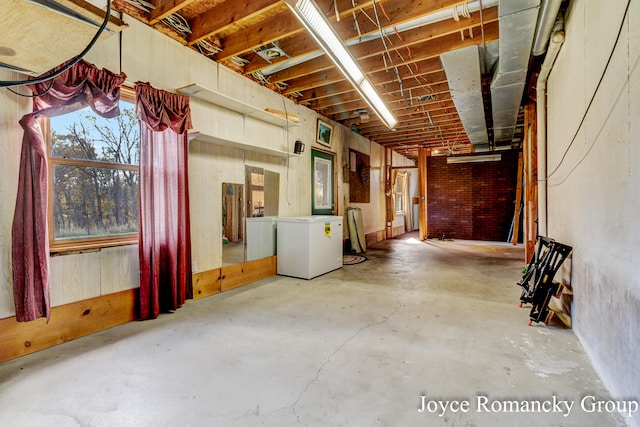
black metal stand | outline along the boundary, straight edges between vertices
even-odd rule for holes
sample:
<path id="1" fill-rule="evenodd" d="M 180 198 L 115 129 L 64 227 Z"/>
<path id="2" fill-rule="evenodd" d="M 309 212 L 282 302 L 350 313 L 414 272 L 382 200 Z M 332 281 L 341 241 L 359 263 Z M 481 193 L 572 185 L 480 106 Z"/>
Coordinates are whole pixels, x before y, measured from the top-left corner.
<path id="1" fill-rule="evenodd" d="M 572 247 L 567 245 L 562 244 L 543 236 L 537 236 L 536 248 L 530 262 L 525 269 L 522 280 L 517 283 L 523 290 L 520 299 L 520 307 L 524 303 L 532 303 L 529 325 L 533 321 L 537 322 L 544 321 L 549 313 L 548 306 L 551 297 L 557 293 L 559 284 L 553 282 L 553 278 L 560 267 L 572 251 Z"/>

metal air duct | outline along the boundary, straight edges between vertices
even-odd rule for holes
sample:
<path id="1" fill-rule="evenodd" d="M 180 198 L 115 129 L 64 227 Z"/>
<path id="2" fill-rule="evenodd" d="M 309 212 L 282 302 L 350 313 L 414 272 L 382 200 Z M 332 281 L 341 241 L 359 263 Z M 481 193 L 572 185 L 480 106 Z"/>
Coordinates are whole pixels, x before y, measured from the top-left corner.
<path id="1" fill-rule="evenodd" d="M 527 72 L 536 25 L 540 0 L 500 0 L 498 5 L 499 17 L 499 60 L 491 82 L 491 89 L 492 111 L 494 134 L 494 142 L 509 141 L 513 139 L 517 118 L 526 81 Z"/>
<path id="2" fill-rule="evenodd" d="M 488 146 L 488 136 L 483 105 L 479 48 L 476 44 L 468 47 L 446 52 L 440 55 L 440 60 L 444 68 L 452 98 L 459 116 L 470 141 L 474 148 L 480 146 Z"/>
<path id="3" fill-rule="evenodd" d="M 536 34 L 532 50 L 532 55 L 537 56 L 542 55 L 546 51 L 551 33 L 554 26 L 554 22 L 558 14 L 562 0 L 542 0 L 539 17 L 536 30 Z"/>

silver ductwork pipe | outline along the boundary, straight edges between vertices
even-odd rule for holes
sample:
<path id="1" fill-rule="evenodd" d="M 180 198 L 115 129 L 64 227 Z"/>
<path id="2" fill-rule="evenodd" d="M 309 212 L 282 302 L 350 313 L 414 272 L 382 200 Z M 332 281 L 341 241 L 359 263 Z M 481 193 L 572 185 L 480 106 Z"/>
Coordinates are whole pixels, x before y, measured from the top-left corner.
<path id="1" fill-rule="evenodd" d="M 548 236 L 547 183 L 547 125 L 546 92 L 548 77 L 565 38 L 562 21 L 559 21 L 554 29 L 555 30 L 549 41 L 549 46 L 536 83 L 537 141 L 537 165 L 538 187 L 538 234 L 544 236 Z"/>
<path id="2" fill-rule="evenodd" d="M 538 21 L 536 28 L 536 33 L 532 49 L 532 54 L 535 56 L 540 56 L 546 51 L 550 36 L 557 16 L 559 11 L 562 0 L 542 0 L 540 10 Z"/>
<path id="3" fill-rule="evenodd" d="M 488 147 L 488 136 L 483 105 L 481 76 L 480 53 L 478 44 L 446 52 L 440 55 L 440 59 L 446 74 L 452 99 L 469 140 L 476 150 L 480 147 Z"/>
<path id="4" fill-rule="evenodd" d="M 500 0 L 498 5 L 499 17 L 499 60 L 491 82 L 491 94 L 494 137 L 494 142 L 506 141 L 510 142 L 513 138 L 516 123 L 524 90 L 533 40 L 538 19 L 539 0 Z"/>

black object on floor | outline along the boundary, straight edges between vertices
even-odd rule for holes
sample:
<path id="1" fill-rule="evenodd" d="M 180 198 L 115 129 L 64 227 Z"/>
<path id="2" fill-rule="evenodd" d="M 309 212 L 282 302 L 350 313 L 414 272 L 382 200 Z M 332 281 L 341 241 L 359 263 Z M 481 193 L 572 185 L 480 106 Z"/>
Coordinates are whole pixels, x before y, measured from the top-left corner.
<path id="1" fill-rule="evenodd" d="M 521 303 L 531 303 L 532 307 L 529 315 L 530 321 L 540 322 L 545 321 L 549 313 L 548 306 L 551 297 L 556 294 L 559 284 L 554 282 L 553 279 L 557 271 L 572 251 L 572 247 L 543 236 L 538 236 L 534 253 L 531 260 L 525 269 L 523 279 L 516 284 L 523 288 L 520 299 Z"/>

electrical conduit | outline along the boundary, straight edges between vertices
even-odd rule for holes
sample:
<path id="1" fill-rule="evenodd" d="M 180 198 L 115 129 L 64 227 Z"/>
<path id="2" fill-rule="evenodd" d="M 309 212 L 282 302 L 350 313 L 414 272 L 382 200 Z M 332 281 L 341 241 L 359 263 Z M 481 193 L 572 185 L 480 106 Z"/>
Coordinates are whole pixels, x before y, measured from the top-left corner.
<path id="1" fill-rule="evenodd" d="M 547 80 L 554 63 L 565 38 L 561 20 L 558 28 L 551 36 L 549 46 L 536 83 L 537 139 L 537 163 L 538 185 L 538 234 L 544 236 L 548 236 L 547 199 L 547 125 L 546 102 L 546 94 Z"/>

